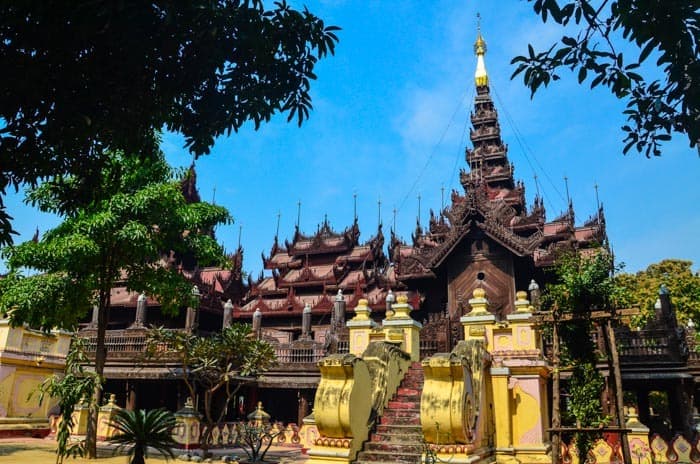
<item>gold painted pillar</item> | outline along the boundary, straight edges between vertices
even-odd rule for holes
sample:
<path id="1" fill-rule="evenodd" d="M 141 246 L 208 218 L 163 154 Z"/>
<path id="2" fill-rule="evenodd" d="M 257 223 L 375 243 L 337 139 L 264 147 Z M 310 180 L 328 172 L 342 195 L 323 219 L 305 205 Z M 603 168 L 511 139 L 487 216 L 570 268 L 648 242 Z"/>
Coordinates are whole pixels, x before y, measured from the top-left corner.
<path id="1" fill-rule="evenodd" d="M 492 348 L 491 337 L 492 327 L 496 320 L 496 316 L 488 311 L 489 303 L 486 297 L 486 291 L 482 288 L 478 288 L 473 291 L 473 297 L 468 302 L 471 308 L 470 312 L 460 318 L 464 331 L 464 340 L 471 340 L 475 339 L 484 341 L 489 352 Z"/>
<path id="2" fill-rule="evenodd" d="M 100 407 L 98 417 L 97 439 L 104 440 L 115 434 L 116 430 L 110 424 L 117 411 L 121 408 L 115 403 L 116 395 L 110 393 L 108 403 L 104 406 Z"/>
<path id="3" fill-rule="evenodd" d="M 72 414 L 73 426 L 71 429 L 71 435 L 86 435 L 87 431 L 87 425 L 89 414 L 89 406 L 87 400 L 84 398 L 82 398 L 79 404 L 76 405 Z"/>
<path id="4" fill-rule="evenodd" d="M 383 321 L 382 326 L 387 342 L 399 344 L 402 351 L 408 353 L 412 362 L 416 362 L 420 360 L 420 339 L 419 335 L 422 324 L 414 320 L 410 317 L 410 313 L 413 309 L 408 303 L 408 299 L 406 295 L 399 295 L 396 303 L 392 305 L 393 314 L 388 315 Z"/>
<path id="5" fill-rule="evenodd" d="M 360 357 L 370 343 L 370 335 L 373 329 L 377 328 L 377 324 L 370 318 L 371 310 L 368 305 L 368 300 L 364 299 L 360 299 L 358 305 L 355 309 L 355 317 L 345 323 L 349 330 L 349 352 Z"/>
<path id="6" fill-rule="evenodd" d="M 513 399 L 511 391 L 509 388 L 510 370 L 508 367 L 492 367 L 490 371 L 492 382 L 492 394 L 495 424 L 495 451 L 497 463 L 508 463 L 513 462 L 515 451 L 513 445 L 512 429 Z"/>

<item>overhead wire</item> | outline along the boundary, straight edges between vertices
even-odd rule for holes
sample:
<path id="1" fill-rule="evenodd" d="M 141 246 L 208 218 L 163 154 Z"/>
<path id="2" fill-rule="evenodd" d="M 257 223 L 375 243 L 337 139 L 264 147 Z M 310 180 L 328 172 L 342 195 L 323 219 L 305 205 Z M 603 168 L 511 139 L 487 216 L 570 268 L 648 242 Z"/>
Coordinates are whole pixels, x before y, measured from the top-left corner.
<path id="1" fill-rule="evenodd" d="M 414 181 L 400 203 L 396 211 L 400 212 L 411 194 L 412 194 L 432 161 L 436 153 L 438 148 L 442 143 L 447 133 L 454 122 L 456 114 L 463 106 L 466 96 L 466 92 L 463 92 L 455 109 L 446 127 L 442 133 L 438 141 L 434 146 L 428 158 L 416 177 Z"/>
<path id="2" fill-rule="evenodd" d="M 516 141 L 520 147 L 525 158 L 533 173 L 537 175 L 538 171 L 542 173 L 561 200 L 564 205 L 568 204 L 567 203 L 563 195 L 552 180 L 547 171 L 539 161 L 533 150 L 529 146 L 502 101 L 496 88 L 492 83 L 491 87 L 493 90 L 499 105 L 502 110 L 506 120 L 513 131 Z M 555 206 L 552 201 L 547 195 L 544 188 L 542 194 L 544 199 L 549 203 L 550 207 L 555 208 Z M 534 161 L 539 168 L 539 170 L 535 168 L 530 158 Z M 529 151 L 530 156 L 527 155 Z"/>

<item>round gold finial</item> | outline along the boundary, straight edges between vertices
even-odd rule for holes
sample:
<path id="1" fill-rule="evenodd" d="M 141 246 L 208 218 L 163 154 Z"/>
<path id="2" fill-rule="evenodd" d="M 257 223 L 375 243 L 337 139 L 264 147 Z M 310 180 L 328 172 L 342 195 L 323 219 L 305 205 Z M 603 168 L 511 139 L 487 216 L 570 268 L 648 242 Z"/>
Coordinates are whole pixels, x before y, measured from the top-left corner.
<path id="1" fill-rule="evenodd" d="M 474 51 L 477 56 L 484 56 L 487 51 L 487 45 L 480 32 L 477 37 L 476 41 L 474 45 Z"/>
<path id="2" fill-rule="evenodd" d="M 397 297 L 397 303 L 400 304 L 405 304 L 408 302 L 408 298 L 407 295 L 403 294 Z"/>
<path id="3" fill-rule="evenodd" d="M 517 292 L 516 293 L 516 300 L 519 301 L 527 301 L 528 294 L 524 291 L 519 291 Z"/>
<path id="4" fill-rule="evenodd" d="M 485 298 L 486 292 L 483 288 L 479 287 L 480 288 L 476 288 L 473 292 L 473 297 L 481 299 L 481 298 Z"/>
<path id="5" fill-rule="evenodd" d="M 363 298 L 358 301 L 358 306 L 368 306 L 368 300 Z"/>

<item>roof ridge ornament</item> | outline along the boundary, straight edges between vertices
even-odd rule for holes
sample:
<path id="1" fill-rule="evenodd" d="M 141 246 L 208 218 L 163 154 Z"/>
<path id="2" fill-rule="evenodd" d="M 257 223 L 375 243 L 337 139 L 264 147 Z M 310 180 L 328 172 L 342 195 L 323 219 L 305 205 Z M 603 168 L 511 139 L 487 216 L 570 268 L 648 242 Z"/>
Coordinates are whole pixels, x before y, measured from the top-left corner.
<path id="1" fill-rule="evenodd" d="M 481 17 L 479 13 L 477 13 L 477 38 L 474 47 L 474 51 L 477 57 L 477 63 L 475 75 L 475 82 L 477 87 L 488 86 L 488 76 L 485 65 L 484 56 L 487 51 L 487 46 L 486 42 L 482 36 L 480 24 Z"/>

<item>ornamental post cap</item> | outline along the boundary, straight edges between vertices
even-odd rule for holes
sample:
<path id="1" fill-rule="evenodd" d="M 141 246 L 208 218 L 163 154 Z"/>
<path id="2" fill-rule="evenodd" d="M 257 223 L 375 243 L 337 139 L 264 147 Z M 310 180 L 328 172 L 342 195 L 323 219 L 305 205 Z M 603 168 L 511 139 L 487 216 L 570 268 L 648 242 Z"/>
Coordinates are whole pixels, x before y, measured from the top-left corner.
<path id="1" fill-rule="evenodd" d="M 476 299 L 480 299 L 485 298 L 486 294 L 486 292 L 484 288 L 478 287 L 473 292 L 473 297 Z"/>
<path id="2" fill-rule="evenodd" d="M 540 288 L 537 282 L 533 279 L 532 279 L 528 287 L 529 292 L 530 291 L 539 290 Z"/>
<path id="3" fill-rule="evenodd" d="M 344 301 L 344 299 L 342 289 L 338 289 L 338 291 L 335 298 L 335 301 Z"/>
<path id="4" fill-rule="evenodd" d="M 396 301 L 396 298 L 391 289 L 389 289 L 387 294 L 386 297 L 385 301 L 389 303 L 392 303 Z"/>
<path id="5" fill-rule="evenodd" d="M 304 307 L 303 312 L 303 313 L 307 314 L 312 312 L 312 309 L 310 303 L 307 302 Z"/>
<path id="6" fill-rule="evenodd" d="M 397 301 L 398 304 L 406 304 L 408 303 L 408 299 L 407 295 L 403 294 L 398 296 Z"/>

